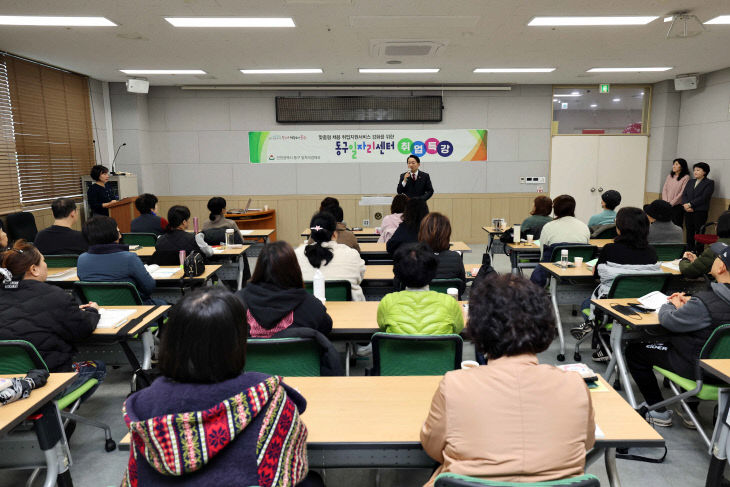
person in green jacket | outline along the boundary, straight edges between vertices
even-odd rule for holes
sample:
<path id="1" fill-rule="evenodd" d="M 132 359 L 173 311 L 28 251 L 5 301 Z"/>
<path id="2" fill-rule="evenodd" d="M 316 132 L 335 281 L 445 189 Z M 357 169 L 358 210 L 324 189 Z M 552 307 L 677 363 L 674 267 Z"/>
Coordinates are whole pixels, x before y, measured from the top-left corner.
<path id="1" fill-rule="evenodd" d="M 679 269 L 682 275 L 687 278 L 696 278 L 704 276 L 709 273 L 716 256 L 708 245 L 699 257 L 695 254 L 691 252 L 685 252 L 682 259 L 679 263 Z M 718 218 L 716 232 L 719 238 L 717 241 L 730 245 L 730 211 L 726 211 Z"/>
<path id="2" fill-rule="evenodd" d="M 436 274 L 437 260 L 430 248 L 425 243 L 403 244 L 394 254 L 394 274 L 407 288 L 403 291 L 387 294 L 378 305 L 377 320 L 380 329 L 388 333 L 422 335 L 457 334 L 465 327 L 462 308 L 459 302 L 449 295 L 429 290 L 429 284 Z"/>

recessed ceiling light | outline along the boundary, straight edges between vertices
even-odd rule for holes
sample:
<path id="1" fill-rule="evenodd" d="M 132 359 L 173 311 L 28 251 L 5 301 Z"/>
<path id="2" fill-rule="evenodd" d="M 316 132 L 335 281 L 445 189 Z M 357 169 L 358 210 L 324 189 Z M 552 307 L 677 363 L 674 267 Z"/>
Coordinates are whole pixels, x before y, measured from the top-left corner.
<path id="1" fill-rule="evenodd" d="M 275 27 L 296 27 L 292 18 L 261 18 L 239 17 L 165 17 L 165 20 L 176 27 L 208 27 L 227 28 L 231 27 L 246 28 Z"/>
<path id="2" fill-rule="evenodd" d="M 730 24 L 730 15 L 721 15 L 705 22 L 705 24 Z"/>
<path id="3" fill-rule="evenodd" d="M 54 16 L 0 16 L 0 25 L 35 26 L 87 26 L 91 27 L 96 26 L 116 26 L 118 25 L 104 17 L 76 17 Z"/>
<path id="4" fill-rule="evenodd" d="M 475 73 L 547 73 L 555 71 L 556 68 L 477 68 L 472 71 Z"/>
<path id="5" fill-rule="evenodd" d="M 564 94 L 554 94 L 554 97 L 577 97 L 581 96 L 580 93 L 572 92 L 574 93 Z"/>
<path id="6" fill-rule="evenodd" d="M 615 98 L 611 101 L 615 102 L 619 102 L 622 100 L 619 98 Z"/>
<path id="7" fill-rule="evenodd" d="M 393 69 L 383 68 L 376 68 L 372 69 L 368 68 L 359 68 L 359 73 L 368 74 L 376 74 L 380 73 L 387 74 L 414 73 L 438 73 L 440 70 L 440 68 L 397 68 Z"/>
<path id="8" fill-rule="evenodd" d="M 534 17 L 528 24 L 528 26 L 611 26 L 634 25 L 646 25 L 659 17 L 657 16 L 568 16 L 566 17 Z"/>
<path id="9" fill-rule="evenodd" d="M 664 17 L 663 22 L 665 23 L 670 22 L 674 20 L 674 16 L 666 16 L 668 17 Z"/>
<path id="10" fill-rule="evenodd" d="M 208 73 L 202 70 L 183 70 L 169 69 L 171 70 L 163 69 L 120 69 L 120 71 L 126 74 L 131 75 L 203 75 Z"/>
<path id="11" fill-rule="evenodd" d="M 244 74 L 318 74 L 323 73 L 323 70 L 319 68 L 297 68 L 293 69 L 241 69 L 240 71 Z"/>
<path id="12" fill-rule="evenodd" d="M 591 108 L 595 108 L 599 105 L 595 104 L 591 104 L 590 106 Z"/>
<path id="13" fill-rule="evenodd" d="M 557 98 L 553 98 L 553 102 L 557 102 L 560 100 Z"/>
<path id="14" fill-rule="evenodd" d="M 673 67 L 640 67 L 638 68 L 592 68 L 586 71 L 589 72 L 654 72 L 667 71 L 673 69 Z"/>

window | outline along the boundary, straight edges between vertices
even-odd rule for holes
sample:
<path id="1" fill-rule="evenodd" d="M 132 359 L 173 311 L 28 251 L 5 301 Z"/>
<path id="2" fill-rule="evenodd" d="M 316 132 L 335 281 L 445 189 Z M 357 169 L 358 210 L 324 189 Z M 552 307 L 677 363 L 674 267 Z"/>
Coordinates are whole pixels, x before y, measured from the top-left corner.
<path id="1" fill-rule="evenodd" d="M 12 112 L 6 64 L 4 58 L 0 57 L 0 213 L 6 213 L 16 211 L 20 206 L 20 199 L 18 187 L 18 177 Z"/>
<path id="2" fill-rule="evenodd" d="M 6 67 L 10 106 L 9 114 L 3 113 L 3 123 L 10 117 L 10 134 L 14 141 L 15 176 L 17 197 L 15 202 L 3 192 L 0 207 L 19 206 L 23 208 L 46 204 L 58 197 L 82 197 L 80 176 L 88 174 L 95 161 L 92 137 L 88 81 L 87 77 L 8 55 L 1 55 Z M 2 172 L 3 178 L 6 173 L 12 178 L 12 169 Z M 2 102 L 2 83 L 0 79 L 0 105 Z"/>
<path id="3" fill-rule="evenodd" d="M 649 101 L 651 97 L 651 90 L 649 86 L 610 85 L 610 93 L 601 93 L 598 85 L 574 87 L 553 87 L 553 135 L 597 135 L 648 134 Z"/>

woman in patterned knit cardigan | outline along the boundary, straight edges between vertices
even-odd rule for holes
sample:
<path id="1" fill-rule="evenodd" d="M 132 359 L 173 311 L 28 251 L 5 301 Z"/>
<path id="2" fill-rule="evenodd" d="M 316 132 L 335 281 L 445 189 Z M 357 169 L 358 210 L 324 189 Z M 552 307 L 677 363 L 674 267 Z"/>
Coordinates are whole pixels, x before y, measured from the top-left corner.
<path id="1" fill-rule="evenodd" d="M 306 409 L 306 401 L 300 394 L 283 383 L 281 378 L 254 372 L 244 372 L 246 339 L 245 308 L 231 292 L 212 288 L 206 288 L 186 296 L 172 308 L 161 338 L 159 367 L 162 374 L 151 386 L 130 396 L 124 404 L 124 418 L 132 434 L 129 463 L 122 482 L 122 486 L 207 486 L 211 485 L 306 486 L 322 485 L 316 474 L 308 475 L 306 446 L 307 430 L 299 415 Z"/>

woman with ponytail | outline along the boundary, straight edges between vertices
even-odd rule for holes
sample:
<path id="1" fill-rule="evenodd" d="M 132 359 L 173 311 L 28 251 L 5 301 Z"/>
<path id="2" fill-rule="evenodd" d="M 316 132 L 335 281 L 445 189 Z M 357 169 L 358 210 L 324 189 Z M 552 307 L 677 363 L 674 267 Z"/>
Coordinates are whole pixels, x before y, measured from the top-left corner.
<path id="1" fill-rule="evenodd" d="M 82 378 L 77 377 L 67 390 L 69 392 L 83 384 L 90 377 L 96 378 L 101 382 L 106 374 L 103 362 L 71 362 L 75 352 L 74 343 L 85 339 L 92 335 L 100 318 L 98 305 L 93 302 L 79 306 L 70 294 L 56 286 L 45 283 L 47 276 L 47 267 L 43 255 L 33 245 L 22 240 L 17 240 L 13 247 L 0 254 L 0 322 L 0 338 L 30 341 L 38 351 L 51 372 L 79 372 Z M 91 390 L 84 397 L 91 395 Z"/>
<path id="2" fill-rule="evenodd" d="M 204 231 L 215 228 L 232 228 L 236 234 L 239 234 L 239 229 L 235 221 L 228 219 L 224 217 L 226 211 L 227 203 L 225 199 L 221 197 L 213 197 L 207 202 L 207 207 L 210 212 L 209 221 L 204 222 L 202 226 L 202 231 Z"/>
<path id="3" fill-rule="evenodd" d="M 314 243 L 302 245 L 295 250 L 304 281 L 312 281 L 316 269 L 320 269 L 326 280 L 348 280 L 351 285 L 352 297 L 353 301 L 366 301 L 360 285 L 365 272 L 365 264 L 357 251 L 343 244 L 337 243 L 336 221 L 333 215 L 327 212 L 319 212 L 313 216 L 310 223 L 311 239 Z"/>

